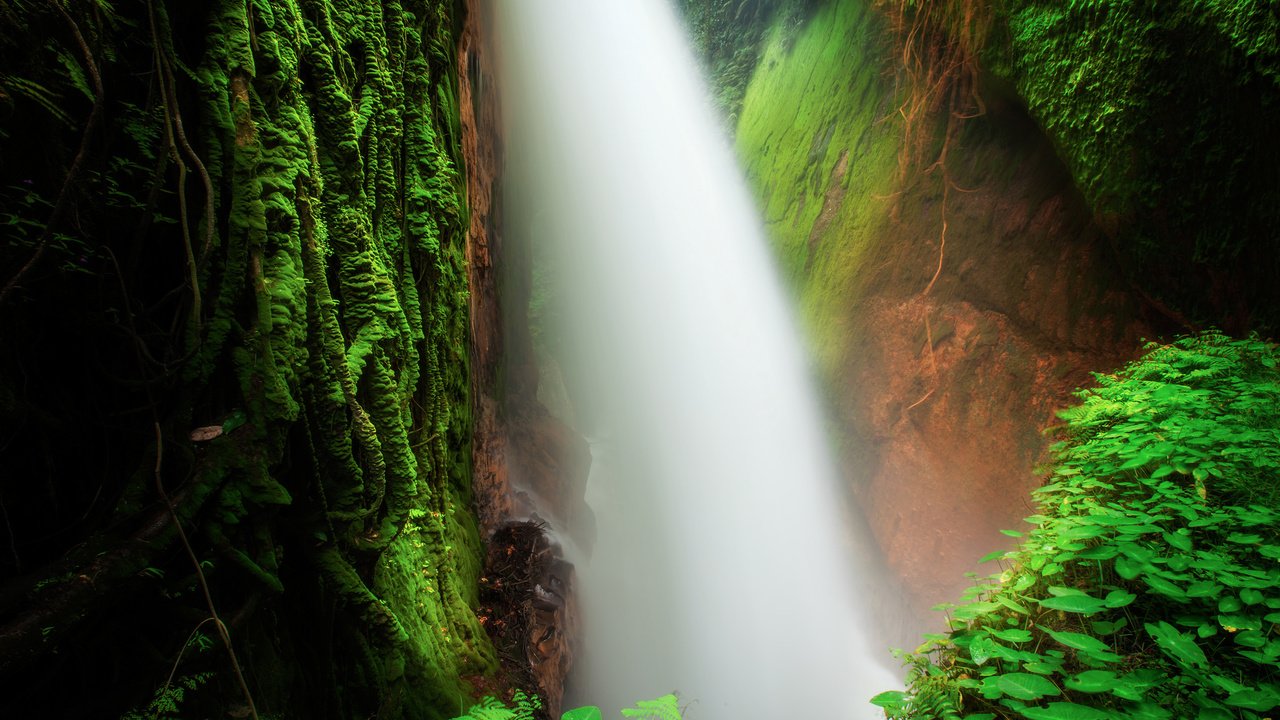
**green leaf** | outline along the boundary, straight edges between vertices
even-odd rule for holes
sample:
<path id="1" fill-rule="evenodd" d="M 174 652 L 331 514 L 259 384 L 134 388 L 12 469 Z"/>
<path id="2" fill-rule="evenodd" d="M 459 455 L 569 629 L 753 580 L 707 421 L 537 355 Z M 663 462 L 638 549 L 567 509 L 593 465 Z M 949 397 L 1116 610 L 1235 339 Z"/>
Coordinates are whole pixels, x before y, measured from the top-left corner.
<path id="1" fill-rule="evenodd" d="M 1047 598 L 1037 601 L 1042 607 L 1074 613 L 1093 614 L 1107 607 L 1106 601 L 1087 595 L 1066 595 L 1064 596 Z"/>
<path id="2" fill-rule="evenodd" d="M 1024 533 L 1018 531 L 1006 529 L 1001 529 L 1000 533 L 1007 536 L 1015 538 L 1019 538 L 1024 537 Z"/>
<path id="3" fill-rule="evenodd" d="M 1033 636 L 1029 631 L 1019 628 L 1010 628 L 1004 630 L 994 631 L 990 631 L 992 636 L 1007 642 L 1020 643 L 1026 642 L 1031 640 Z"/>
<path id="4" fill-rule="evenodd" d="M 681 714 L 679 710 L 677 697 L 670 693 L 654 700 L 640 701 L 634 708 L 625 708 L 621 710 L 622 716 L 630 718 L 639 718 L 643 720 L 680 720 Z"/>
<path id="5" fill-rule="evenodd" d="M 1066 631 L 1054 631 L 1047 628 L 1041 628 L 1055 640 L 1066 647 L 1087 652 L 1106 652 L 1111 650 L 1110 645 L 1090 635 Z"/>
<path id="6" fill-rule="evenodd" d="M 602 713 L 600 708 L 595 706 L 584 706 L 567 711 L 561 716 L 561 720 L 602 720 Z"/>
<path id="7" fill-rule="evenodd" d="M 1248 605 L 1255 605 L 1260 603 L 1263 601 L 1264 597 L 1263 593 L 1255 589 L 1249 588 L 1240 590 L 1240 597 L 1243 602 Z"/>
<path id="8" fill-rule="evenodd" d="M 1280 693 L 1269 687 L 1250 689 L 1230 694 L 1223 702 L 1228 705 L 1261 712 L 1269 710 L 1280 704 Z"/>
<path id="9" fill-rule="evenodd" d="M 1132 580 L 1138 577 L 1146 568 L 1148 564 L 1144 562 L 1137 561 L 1125 555 L 1121 555 L 1115 559 L 1114 569 L 1119 576 L 1127 580 Z"/>
<path id="10" fill-rule="evenodd" d="M 1062 660 L 1055 658 L 1042 658 L 1042 661 L 1035 661 L 1024 663 L 1023 668 L 1028 671 L 1043 675 L 1052 675 L 1058 673 L 1062 668 Z"/>
<path id="11" fill-rule="evenodd" d="M 1116 621 L 1090 621 L 1090 627 L 1095 635 L 1104 636 L 1110 635 L 1128 625 L 1128 619 L 1123 617 Z"/>
<path id="12" fill-rule="evenodd" d="M 1003 595 L 996 597 L 996 602 L 1009 609 L 1024 615 L 1030 615 L 1029 611 L 1026 607 Z"/>
<path id="13" fill-rule="evenodd" d="M 1203 666 L 1207 665 L 1207 659 L 1203 651 L 1191 636 L 1178 632 L 1176 628 L 1164 621 L 1155 624 L 1147 623 L 1143 626 L 1166 654 L 1179 664 L 1185 666 L 1190 665 Z"/>
<path id="14" fill-rule="evenodd" d="M 1069 689 L 1086 693 L 1094 693 L 1109 692 L 1122 684 L 1115 672 L 1104 670 L 1090 670 L 1078 674 L 1066 680 L 1063 684 Z"/>
<path id="15" fill-rule="evenodd" d="M 1087 706 L 1068 702 L 1053 702 L 1044 707 L 1027 707 L 1020 711 L 1023 715 L 1031 720 L 1113 720 L 1114 715 L 1108 712 Z"/>
<path id="16" fill-rule="evenodd" d="M 1148 702 L 1143 702 L 1129 707 L 1128 717 L 1134 720 L 1168 720 L 1172 717 L 1172 713 L 1168 710 L 1155 704 Z"/>
<path id="17" fill-rule="evenodd" d="M 970 657 L 975 664 L 980 666 L 986 663 L 995 653 L 994 644 L 986 635 L 973 639 L 968 648 Z"/>
<path id="18" fill-rule="evenodd" d="M 1193 546 L 1191 540 L 1187 535 L 1175 533 L 1163 533 L 1162 536 L 1169 545 L 1183 551 L 1191 551 Z"/>
<path id="19" fill-rule="evenodd" d="M 1157 575 L 1151 573 L 1143 574 L 1143 579 L 1149 587 L 1157 593 L 1166 597 L 1179 601 L 1185 601 L 1187 596 L 1184 590 L 1171 582 Z"/>
<path id="20" fill-rule="evenodd" d="M 1114 609 L 1124 607 L 1132 603 L 1136 599 L 1137 595 L 1121 589 L 1117 589 L 1110 592 L 1104 600 L 1106 607 Z"/>
<path id="21" fill-rule="evenodd" d="M 1235 612 L 1241 609 L 1243 605 L 1240 599 L 1234 596 L 1223 596 L 1218 603 L 1218 610 L 1222 613 L 1230 613 Z"/>
<path id="22" fill-rule="evenodd" d="M 1119 553 L 1119 549 L 1113 545 L 1099 545 L 1094 547 L 1088 548 L 1078 553 L 1077 557 L 1081 559 L 1092 560 L 1108 560 L 1116 557 Z"/>
<path id="23" fill-rule="evenodd" d="M 998 676 L 997 683 L 998 688 L 1006 695 L 1021 700 L 1034 700 L 1048 695 L 1055 696 L 1062 694 L 1057 686 L 1047 679 L 1039 675 L 1016 672 Z"/>
<path id="24" fill-rule="evenodd" d="M 1223 589 L 1222 585 L 1213 581 L 1197 581 L 1190 584 L 1185 591 L 1186 596 L 1191 598 L 1204 597 L 1217 597 Z"/>
<path id="25" fill-rule="evenodd" d="M 871 698 L 870 703 L 879 707 L 890 709 L 899 709 L 908 696 L 905 691 L 883 691 Z"/>

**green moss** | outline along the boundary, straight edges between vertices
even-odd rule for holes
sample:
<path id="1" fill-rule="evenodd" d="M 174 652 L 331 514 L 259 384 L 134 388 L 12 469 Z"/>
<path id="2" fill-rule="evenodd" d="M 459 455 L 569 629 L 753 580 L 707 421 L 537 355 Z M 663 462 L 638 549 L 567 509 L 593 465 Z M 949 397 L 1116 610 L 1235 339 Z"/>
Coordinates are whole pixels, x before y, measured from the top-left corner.
<path id="1" fill-rule="evenodd" d="M 843 0 L 822 6 L 799 32 L 782 24 L 774 25 L 745 97 L 737 132 L 737 147 L 765 219 L 767 231 L 778 252 L 784 277 L 799 299 L 804 322 L 822 368 L 832 372 L 854 340 L 841 319 L 847 317 L 844 307 L 867 268 L 866 253 L 890 208 L 886 198 L 895 191 L 898 138 L 891 123 L 881 122 L 889 109 L 881 100 L 887 96 L 878 44 L 879 24 L 863 1 Z"/>
<path id="2" fill-rule="evenodd" d="M 1223 307 L 1239 295 L 1257 307 L 1275 298 L 1269 291 L 1280 257 L 1272 248 L 1280 213 L 1277 203 L 1258 201 L 1280 192 L 1280 138 L 1273 130 L 1280 121 L 1280 20 L 1271 4 L 1246 0 L 1183 1 L 1155 3 L 1136 0 L 1096 0 L 1067 3 L 1011 0 L 1000 5 L 1007 30 L 987 55 L 997 73 L 1013 81 L 1030 111 L 1059 149 L 1077 184 L 1105 226 L 1120 239 L 1131 265 L 1144 265 L 1147 284 L 1157 274 L 1154 289 L 1195 312 L 1240 313 Z M 1191 265 L 1236 274 L 1239 289 L 1178 289 L 1177 282 L 1187 283 Z"/>
<path id="3" fill-rule="evenodd" d="M 101 284 L 116 316 L 147 323 L 103 366 L 145 369 L 127 381 L 147 392 L 130 398 L 119 454 L 132 466 L 122 479 L 108 479 L 104 495 L 125 497 L 114 525 L 130 529 L 154 497 L 152 412 L 164 428 L 166 481 L 175 492 L 190 474 L 195 508 L 182 510 L 201 558 L 215 558 L 209 571 L 218 608 L 237 617 L 236 641 L 259 707 L 314 717 L 449 717 L 469 703 L 462 676 L 495 672 L 495 655 L 474 614 L 482 543 L 471 513 L 466 220 L 454 59 L 458 4 L 449 0 L 218 0 L 210 5 L 157 1 L 154 25 L 145 2 L 113 9 L 103 2 L 70 9 L 109 72 L 112 107 L 103 117 L 127 119 L 128 127 L 109 126 L 91 148 L 105 171 L 110 153 L 126 155 L 158 188 L 150 201 L 83 203 L 77 213 L 84 228 L 140 227 L 137 236 L 108 231 L 93 236 L 128 271 Z M 133 654 L 161 658 L 138 683 L 161 685 L 172 661 L 168 645 L 184 639 L 207 610 L 193 583 L 136 598 L 142 614 L 155 615 L 155 634 L 123 644 Z M 213 237 L 194 262 L 170 263 L 169 250 L 209 229 Z M 247 421 L 197 445 L 186 439 L 194 425 L 218 426 L 236 408 Z M 224 711 L 239 693 L 230 683 L 215 682 L 203 691 L 210 713 Z M 6 32 L 13 13 L 66 24 L 54 10 L 21 4 L 0 11 Z M 211 194 L 198 182 L 175 188 L 173 162 L 197 175 L 195 155 L 210 179 Z M 171 552 L 156 575 L 187 576 L 186 554 Z M 175 85 L 173 96 L 160 98 L 149 89 L 157 76 Z M 166 146 L 180 120 L 193 147 Z M 189 209 L 211 205 L 212 226 L 199 211 L 179 216 L 175 192 Z M 29 291 L 37 302 L 58 295 L 48 287 Z M 8 70 L 0 67 L 0 101 L 6 97 Z M 66 82 L 85 83 L 77 61 Z M 52 49 L 76 60 L 79 46 Z M 4 39 L 0 56 L 10 61 L 12 39 Z M 307 684 L 327 679 L 319 695 Z M 24 340 L 7 333 L 1 346 Z M 186 281 L 194 263 L 199 282 Z"/>

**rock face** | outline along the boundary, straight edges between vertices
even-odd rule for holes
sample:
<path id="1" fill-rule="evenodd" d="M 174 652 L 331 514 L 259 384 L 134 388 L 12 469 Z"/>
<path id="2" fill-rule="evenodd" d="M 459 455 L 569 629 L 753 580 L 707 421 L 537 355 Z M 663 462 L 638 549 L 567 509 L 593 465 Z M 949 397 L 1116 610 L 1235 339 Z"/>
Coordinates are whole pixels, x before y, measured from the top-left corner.
<path id="1" fill-rule="evenodd" d="M 585 441 L 546 410 L 538 401 L 538 373 L 527 321 L 531 267 L 527 250 L 504 242 L 501 202 L 502 137 L 497 87 L 491 60 L 492 20 L 487 1 L 469 0 L 467 18 L 459 45 L 460 102 L 471 214 L 468 236 L 474 428 L 473 456 L 477 515 L 489 549 L 481 595 L 489 613 L 486 627 L 500 651 L 508 683 L 542 696 L 549 717 L 559 717 L 564 681 L 572 665 L 577 623 L 572 566 L 560 558 L 560 551 L 543 520 L 553 521 L 556 528 L 568 528 L 585 509 L 583 493 L 590 456 Z"/>
<path id="2" fill-rule="evenodd" d="M 969 121 L 950 149 L 945 172 L 899 171 L 897 158 L 903 130 L 895 124 L 894 88 L 885 78 L 884 50 L 868 38 L 886 37 L 879 20 L 862 0 L 840 0 L 824 6 L 794 35 L 775 31 L 748 89 L 737 131 L 738 147 L 814 346 L 837 425 L 845 477 L 889 569 L 916 610 L 906 634 L 943 621 L 927 607 L 958 598 L 979 557 L 1009 541 L 998 530 L 1017 529 L 1032 507 L 1033 469 L 1046 444 L 1041 432 L 1093 369 L 1114 368 L 1138 349 L 1138 340 L 1157 324 L 1115 269 L 1111 248 L 1051 147 L 1018 105 L 993 88 L 984 89 L 987 115 Z"/>

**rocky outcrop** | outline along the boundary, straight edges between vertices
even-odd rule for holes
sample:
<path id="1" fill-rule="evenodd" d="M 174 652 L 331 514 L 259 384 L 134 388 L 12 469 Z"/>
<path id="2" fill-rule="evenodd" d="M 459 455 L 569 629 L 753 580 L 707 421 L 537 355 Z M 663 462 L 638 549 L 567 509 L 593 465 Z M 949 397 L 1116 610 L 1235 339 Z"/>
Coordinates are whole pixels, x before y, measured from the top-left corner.
<path id="1" fill-rule="evenodd" d="M 748 90 L 738 129 L 738 146 L 809 332 L 838 425 L 845 477 L 887 564 L 915 608 L 917 628 L 942 623 L 927 607 L 959 597 L 978 558 L 1010 541 L 998 531 L 1017 528 L 1032 509 L 1028 493 L 1038 482 L 1032 471 L 1046 445 L 1041 432 L 1093 369 L 1115 367 L 1138 350 L 1139 340 L 1159 322 L 1116 270 L 1112 250 L 1048 142 L 1017 104 L 995 87 L 983 88 L 986 116 L 971 119 L 951 142 L 944 170 L 915 167 L 902 174 L 898 161 L 904 131 L 896 121 L 895 89 L 884 72 L 886 51 L 873 40 L 888 34 L 866 1 L 840 0 L 822 7 L 792 39 L 775 32 Z"/>
<path id="2" fill-rule="evenodd" d="M 458 49 L 463 148 L 468 170 L 468 194 L 471 213 L 467 249 L 470 292 L 474 444 L 473 448 L 475 503 L 482 533 L 489 547 L 481 601 L 487 604 L 486 627 L 500 651 L 508 683 L 540 694 L 551 717 L 559 717 L 564 681 L 573 662 L 576 621 L 572 566 L 561 558 L 555 528 L 566 528 L 585 508 L 582 496 L 590 457 L 584 440 L 545 409 L 538 401 L 538 373 L 527 321 L 530 268 L 528 251 L 505 240 L 502 223 L 501 174 L 503 161 L 500 107 L 489 42 L 493 42 L 492 19 L 487 1 L 469 0 L 467 18 Z"/>

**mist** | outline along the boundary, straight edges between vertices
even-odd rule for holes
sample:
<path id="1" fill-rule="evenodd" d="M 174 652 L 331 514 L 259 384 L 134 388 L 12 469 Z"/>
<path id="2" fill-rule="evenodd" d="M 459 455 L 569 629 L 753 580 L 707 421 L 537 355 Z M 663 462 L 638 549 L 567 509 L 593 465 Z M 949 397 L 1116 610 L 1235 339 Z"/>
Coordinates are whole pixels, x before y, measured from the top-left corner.
<path id="1" fill-rule="evenodd" d="M 586 499 L 595 512 L 598 537 L 592 547 L 567 547 L 577 564 L 584 637 L 565 705 L 600 704 L 609 718 L 636 701 L 678 690 L 687 720 L 802 717 L 875 718 L 868 697 L 901 684 L 885 666 L 886 652 L 867 643 L 868 599 L 883 586 L 857 542 L 829 449 L 802 342 L 768 250 L 761 224 L 673 9 L 663 0 L 608 2 L 597 0 L 499 0 L 496 5 L 505 121 L 507 232 L 532 244 L 554 305 L 555 350 L 594 458 Z"/>

